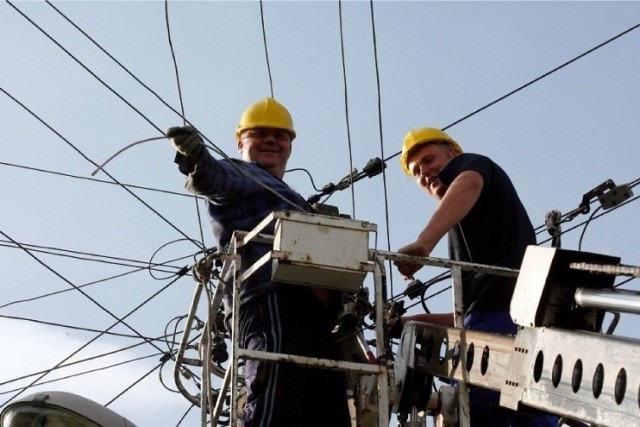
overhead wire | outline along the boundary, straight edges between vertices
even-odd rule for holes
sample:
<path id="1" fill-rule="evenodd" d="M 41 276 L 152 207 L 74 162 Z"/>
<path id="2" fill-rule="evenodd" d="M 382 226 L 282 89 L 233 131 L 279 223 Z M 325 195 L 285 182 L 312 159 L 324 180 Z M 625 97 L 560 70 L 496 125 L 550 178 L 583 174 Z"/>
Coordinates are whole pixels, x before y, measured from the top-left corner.
<path id="1" fill-rule="evenodd" d="M 181 116 L 183 120 L 183 125 L 187 124 L 181 87 L 179 72 L 174 48 L 171 35 L 169 17 L 168 0 L 165 0 L 164 4 L 165 6 L 165 18 L 168 42 L 174 67 L 179 100 L 181 109 Z M 201 247 L 203 251 L 205 249 L 204 236 L 200 211 L 198 200 L 198 196 L 193 194 L 197 216 L 197 222 L 201 239 Z"/>
<path id="2" fill-rule="evenodd" d="M 603 209 L 602 208 L 601 205 L 594 210 L 589 218 L 585 223 L 579 238 L 578 243 L 578 251 L 582 251 L 582 242 L 588 226 L 592 220 L 599 210 Z"/>
<path id="3" fill-rule="evenodd" d="M 121 348 L 96 355 L 74 361 L 68 363 L 64 363 L 52 370 L 48 369 L 30 373 L 9 380 L 5 380 L 0 382 L 0 386 L 12 383 L 51 371 L 62 370 L 62 369 L 92 361 L 110 356 L 126 351 L 131 350 L 137 347 L 141 346 L 145 344 L 145 342 L 140 342 L 135 344 L 126 346 Z M 158 337 L 157 340 L 158 340 L 162 337 Z"/>
<path id="4" fill-rule="evenodd" d="M 192 196 L 183 192 L 178 192 L 142 186 L 131 184 L 114 182 L 95 178 L 71 174 L 50 170 L 28 166 L 5 162 L 0 161 L 0 165 L 12 167 L 31 171 L 44 173 L 59 176 L 83 180 L 112 185 L 118 185 L 126 187 L 173 195 L 191 198 Z"/>
<path id="5" fill-rule="evenodd" d="M 95 162 L 88 157 L 72 143 L 39 116 L 20 101 L 4 89 L 5 88 L 0 87 L 0 91 L 4 93 L 21 107 L 34 117 L 42 124 L 50 130 L 66 143 L 86 160 L 93 164 L 94 166 L 98 166 Z M 106 175 L 123 188 L 127 192 L 139 201 L 171 227 L 186 238 L 192 240 L 192 239 L 145 201 L 128 188 L 122 185 L 117 179 L 107 172 L 103 171 Z"/>
<path id="6" fill-rule="evenodd" d="M 132 270 L 100 279 L 94 280 L 78 286 L 78 288 L 82 288 L 117 279 L 141 271 L 148 271 L 155 280 L 165 280 L 169 278 L 160 278 L 153 276 L 152 271 L 156 270 L 161 271 L 160 269 L 155 269 L 148 266 L 146 267 L 137 267 Z M 0 309 L 13 305 L 34 301 L 60 294 L 74 291 L 74 288 L 68 288 L 39 295 L 33 297 L 16 300 L 0 305 Z M 180 268 L 176 266 L 177 271 L 170 272 L 173 274 L 181 274 L 185 269 L 185 267 Z M 168 262 L 172 262 L 186 258 L 184 257 L 178 259 L 167 261 Z M 69 258 L 82 259 L 82 258 L 68 256 Z M 32 249 L 30 249 L 34 252 L 44 252 Z M 109 264 L 123 265 L 125 264 L 110 263 Z M 11 247 L 19 248 L 19 247 L 11 245 Z M 183 272 L 185 275 L 190 273 Z M 9 246 L 7 245 L 0 245 L 1 246 Z M 169 271 L 163 271 L 165 272 L 169 273 Z"/>
<path id="7" fill-rule="evenodd" d="M 0 246 L 23 250 L 24 248 L 28 248 L 33 252 L 85 261 L 97 262 L 100 263 L 126 267 L 132 267 L 139 268 L 144 270 L 148 269 L 173 274 L 177 273 L 182 267 L 167 265 L 168 263 L 175 262 L 190 257 L 190 255 L 170 260 L 160 263 L 154 263 L 147 261 L 143 261 L 94 253 L 66 249 L 32 244 L 21 242 L 13 242 L 9 240 L 0 239 Z"/>
<path id="8" fill-rule="evenodd" d="M 21 14 L 21 15 L 42 32 L 69 55 L 94 77 L 120 98 L 122 100 L 144 118 L 157 129 L 161 130 L 155 126 L 131 104 L 122 97 L 116 92 L 112 89 L 101 79 L 94 73 L 85 66 L 72 55 L 54 39 L 51 37 L 41 28 L 12 4 L 9 1 L 9 4 Z M 25 106 L 21 103 L 14 97 L 7 92 L 8 91 L 2 90 L 6 94 L 29 112 L 38 119 L 50 129 L 52 130 L 54 129 L 41 119 Z M 85 159 L 89 160 L 87 157 L 71 144 L 75 150 L 81 153 Z M 58 136 L 62 136 L 59 133 L 54 130 L 54 134 L 55 132 Z M 107 174 L 111 178 L 116 182 L 117 182 L 114 178 Z M 67 140 L 63 138 L 66 142 L 70 144 Z M 95 165 L 95 161 L 91 163 Z M 190 240 L 188 236 L 184 235 Z M 290 203 L 292 201 L 287 201 Z M 291 203 L 294 205 L 296 203 Z M 147 205 L 149 208 L 151 207 Z"/>
<path id="9" fill-rule="evenodd" d="M 317 187 L 313 178 L 311 174 L 307 169 L 301 168 L 293 168 L 285 171 L 285 173 L 288 173 L 298 171 L 304 172 L 308 176 L 313 187 L 315 191 L 321 191 L 321 189 Z"/>
<path id="10" fill-rule="evenodd" d="M 339 27 L 341 60 L 342 68 L 342 73 L 344 93 L 345 122 L 346 128 L 350 170 L 354 171 L 350 124 L 349 109 L 349 102 L 346 68 L 345 48 L 344 39 L 342 4 L 342 0 L 338 0 Z M 350 180 L 352 211 L 352 217 L 356 219 L 355 188 L 353 184 L 353 174 L 349 173 Z"/>
<path id="11" fill-rule="evenodd" d="M 195 407 L 195 403 L 191 403 L 191 404 L 178 421 L 178 422 L 175 427 L 179 427 L 182 423 L 191 410 Z"/>
<path id="12" fill-rule="evenodd" d="M 24 317 L 0 314 L 0 318 L 4 319 L 21 321 L 39 324 L 42 325 L 60 327 L 60 328 L 76 330 L 86 332 L 104 332 L 103 330 L 59 323 L 57 322 L 52 322 L 39 319 L 28 318 Z M 105 332 L 106 335 L 124 338 L 133 338 L 137 339 L 142 338 L 146 341 L 152 342 L 153 341 L 159 341 L 163 343 L 167 343 L 167 340 L 162 338 L 166 338 L 167 335 L 160 338 L 156 338 L 112 332 Z M 0 383 L 1 385 L 5 383 Z"/>
<path id="13" fill-rule="evenodd" d="M 115 401 L 121 397 L 127 392 L 129 391 L 147 377 L 162 366 L 167 360 L 163 360 L 131 384 L 106 403 L 103 405 L 107 407 Z"/>
<path id="14" fill-rule="evenodd" d="M 132 109 L 160 133 L 164 135 L 163 131 L 102 79 L 78 59 L 67 49 L 41 27 L 31 19 L 16 6 L 11 1 L 7 0 L 8 4 L 69 56 L 79 65 L 128 106 Z M 235 168 L 237 172 L 252 180 L 258 185 L 269 191 L 292 206 L 305 211 L 301 206 L 282 195 L 266 184 L 249 172 L 237 166 L 232 161 L 231 165 Z M 204 140 L 209 143 L 208 147 L 212 149 L 224 158 L 229 159 L 228 155 L 218 147 L 200 131 L 199 132 Z M 1 87 L 0 90 L 45 124 L 41 119 L 40 119 L 25 106 L 3 89 Z M 146 206 L 172 226 L 175 227 L 168 221 L 136 195 L 129 190 L 124 188 L 129 192 Z M 119 184 L 119 182 L 109 174 L 105 172 L 109 177 Z M 82 154 L 88 160 L 96 167 L 99 166 Z M 188 238 L 185 234 L 180 231 L 179 232 Z M 47 126 L 52 130 L 51 126 Z M 197 241 L 193 240 L 194 244 Z M 55 132 L 59 137 L 59 134 Z"/>
<path id="15" fill-rule="evenodd" d="M 442 128 L 442 130 L 446 130 L 464 121 L 477 114 L 502 101 L 558 71 L 577 61 L 616 40 L 639 28 L 640 28 L 640 22 L 597 45 L 578 55 L 556 67 L 531 80 L 502 96 L 473 111 Z M 401 154 L 401 150 L 389 157 L 384 159 L 385 162 L 394 158 Z"/>
<path id="16" fill-rule="evenodd" d="M 34 255 L 31 250 L 21 245 L 2 230 L 0 230 L 0 234 L 4 236 L 22 249 L 39 264 L 79 292 L 86 298 L 90 300 L 91 302 L 117 321 L 116 324 L 122 323 L 122 324 L 140 337 L 144 339 L 144 336 L 124 321 L 124 318 L 120 318 L 108 309 L 61 274 L 46 263 Z M 150 343 L 159 350 L 160 350 L 154 343 Z"/>
<path id="17" fill-rule="evenodd" d="M 115 363 L 81 372 L 68 375 L 61 377 L 56 378 L 45 381 L 39 382 L 38 385 L 43 385 L 70 379 L 85 375 L 103 371 L 109 369 L 143 360 L 158 356 L 163 353 L 155 353 L 148 355 L 144 356 L 140 356 L 135 358 L 120 362 Z M 0 391 L 0 395 L 4 395 L 21 390 L 21 386 L 13 389 L 8 390 Z M 155 366 L 154 370 L 158 368 Z"/>
<path id="18" fill-rule="evenodd" d="M 562 224 L 572 220 L 576 215 L 576 209 L 561 215 L 559 223 Z M 546 224 L 542 224 L 534 229 L 537 235 L 547 230 Z M 627 184 L 630 190 L 632 189 L 640 184 L 640 178 L 634 180 Z M 600 200 L 595 197 L 588 201 L 588 211 L 585 207 L 585 214 L 590 210 L 590 206 L 594 204 Z"/>
<path id="19" fill-rule="evenodd" d="M 79 65 L 89 73 L 105 87 L 115 95 L 159 132 L 164 136 L 164 132 L 156 125 L 144 114 L 109 85 L 61 44 L 21 10 L 10 1 L 6 2 L 24 18 L 61 49 Z M 36 118 L 49 129 L 62 139 L 85 159 L 98 168 L 99 166 L 68 140 L 55 130 L 31 110 L 2 88 L 0 88 L 3 92 Z M 185 237 L 191 239 L 186 234 L 141 198 L 130 190 L 120 184 L 122 188 L 143 204 L 169 225 Z M 115 182 L 119 183 L 117 179 L 107 172 L 103 170 L 104 173 Z"/>
<path id="20" fill-rule="evenodd" d="M 90 41 L 100 50 L 106 55 L 138 83 L 157 98 L 162 103 L 173 112 L 179 116 L 184 117 L 184 110 L 181 112 L 178 111 L 164 100 L 159 94 L 147 85 L 118 60 L 72 20 L 59 9 L 53 5 L 50 0 L 45 0 L 46 3 Z"/>
<path id="21" fill-rule="evenodd" d="M 378 62 L 378 58 L 374 9 L 374 1 L 370 0 L 370 12 L 374 60 L 374 64 L 376 79 L 377 108 L 378 116 L 378 126 L 381 158 L 384 158 L 384 146 L 382 124 L 382 109 L 380 75 Z M 391 252 L 391 240 L 387 184 L 385 169 L 383 166 L 382 171 L 384 198 L 385 218 L 387 245 L 387 250 Z M 393 295 L 393 275 L 389 275 L 390 291 Z M 391 268 L 391 261 L 389 261 L 389 267 Z"/>
<path id="22" fill-rule="evenodd" d="M 60 294 L 74 291 L 76 289 L 70 288 L 57 291 L 51 292 L 28 298 L 19 299 L 0 305 L 0 309 L 8 307 L 13 305 L 36 301 L 45 298 Z M 78 288 L 82 288 L 114 279 L 143 270 L 143 268 L 138 268 L 138 269 L 120 274 L 103 279 L 93 281 L 86 283 L 82 285 L 78 285 Z"/>
<path id="23" fill-rule="evenodd" d="M 82 290 L 78 288 L 78 291 L 101 308 L 117 321 L 97 335 L 92 339 L 73 352 L 45 373 L 41 375 L 35 380 L 23 388 L 17 393 L 0 405 L 3 406 L 10 402 L 47 375 L 53 369 L 65 362 L 119 324 L 122 324 L 144 339 L 142 335 L 131 326 L 124 322 L 125 319 L 177 281 L 180 275 L 175 280 L 166 285 L 132 310 L 120 319 L 109 311 Z M 71 286 L 77 289 L 77 286 L 75 285 L 59 273 L 30 253 L 28 249 L 25 249 L 25 252 L 46 268 Z M 160 351 L 162 351 L 156 344 L 145 339 L 145 341 Z M 10 236 L 0 230 L 0 233 L 10 240 L 12 240 Z"/>
<path id="24" fill-rule="evenodd" d="M 638 200 L 640 198 L 640 194 L 639 196 L 635 196 L 623 202 L 616 206 L 602 212 L 598 215 L 592 217 L 580 223 L 579 223 L 572 227 L 562 231 L 561 234 L 565 234 L 573 230 L 582 226 L 591 221 L 601 217 L 610 213 L 615 210 L 620 208 L 634 201 Z M 537 244 L 539 245 L 546 243 L 552 240 L 552 237 L 547 239 Z"/>
<path id="25" fill-rule="evenodd" d="M 267 41 L 265 24 L 264 15 L 263 0 L 259 0 L 262 33 L 263 39 L 264 50 L 269 82 L 271 98 L 274 98 L 273 82 L 270 63 L 269 56 Z"/>

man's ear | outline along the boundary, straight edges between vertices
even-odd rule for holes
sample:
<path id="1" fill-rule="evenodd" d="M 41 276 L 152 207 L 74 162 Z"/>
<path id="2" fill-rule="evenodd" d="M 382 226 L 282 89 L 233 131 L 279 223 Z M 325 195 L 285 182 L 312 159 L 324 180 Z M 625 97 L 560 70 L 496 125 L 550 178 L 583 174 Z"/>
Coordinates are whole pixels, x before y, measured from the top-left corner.
<path id="1" fill-rule="evenodd" d="M 240 153 L 242 152 L 243 144 L 241 139 L 238 139 L 237 142 L 237 148 Z"/>

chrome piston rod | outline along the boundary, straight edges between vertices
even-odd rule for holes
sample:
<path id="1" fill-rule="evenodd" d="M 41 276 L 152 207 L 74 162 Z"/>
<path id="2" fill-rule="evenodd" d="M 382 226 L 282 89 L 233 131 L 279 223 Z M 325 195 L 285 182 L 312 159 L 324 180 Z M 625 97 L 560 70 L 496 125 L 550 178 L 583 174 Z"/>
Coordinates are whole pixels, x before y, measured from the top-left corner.
<path id="1" fill-rule="evenodd" d="M 625 290 L 597 289 L 577 288 L 575 294 L 575 301 L 578 306 L 586 308 L 592 308 L 629 313 L 640 314 L 640 292 Z"/>

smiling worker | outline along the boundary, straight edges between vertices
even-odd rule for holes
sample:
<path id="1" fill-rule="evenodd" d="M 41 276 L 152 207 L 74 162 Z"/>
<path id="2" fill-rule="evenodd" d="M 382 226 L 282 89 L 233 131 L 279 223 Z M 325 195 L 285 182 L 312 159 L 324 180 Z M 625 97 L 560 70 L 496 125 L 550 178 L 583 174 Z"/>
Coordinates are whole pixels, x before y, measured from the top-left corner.
<path id="1" fill-rule="evenodd" d="M 282 181 L 296 134 L 290 114 L 285 107 L 272 98 L 266 98 L 249 106 L 242 115 L 236 131 L 237 148 L 243 159 L 214 159 L 204 147 L 201 137 L 193 127 L 176 127 L 168 130 L 167 134 L 176 150 L 186 157 L 180 168 L 187 176 L 186 188 L 192 193 L 204 196 L 219 250 L 224 251 L 235 230 L 250 231 L 272 212 L 280 210 L 312 211 L 306 200 Z M 271 281 L 271 265 L 269 261 L 241 284 L 240 292 L 239 330 L 235 332 L 243 349 L 337 359 L 331 332 L 337 320 L 341 304 L 340 291 L 277 283 Z M 245 360 L 245 382 L 248 392 L 242 426 L 351 426 L 347 402 L 345 377 L 342 372 L 311 368 L 285 363 L 270 363 L 253 360 Z M 271 245 L 250 242 L 241 249 L 241 265 L 245 270 L 272 249 Z M 262 233 L 274 234 L 273 221 Z"/>
<path id="2" fill-rule="evenodd" d="M 527 246 L 536 244 L 534 229 L 510 179 L 503 169 L 486 156 L 464 152 L 459 144 L 445 132 L 435 128 L 428 127 L 409 131 L 405 136 L 400 161 L 405 173 L 413 177 L 420 188 L 439 201 L 435 211 L 415 241 L 399 249 L 399 253 L 417 256 L 429 256 L 436 245 L 446 233 L 449 237 L 449 253 L 450 259 L 519 269 Z M 463 272 L 464 329 L 514 335 L 518 330 L 510 317 L 509 308 L 515 285 L 515 278 L 488 275 L 483 273 Z M 557 417 L 535 412 L 516 412 L 499 406 L 498 392 L 470 387 L 470 418 L 472 426 L 549 427 L 557 425 Z M 402 321 L 417 320 L 449 326 L 454 326 L 454 313 L 429 313 L 403 317 Z M 399 271 L 405 278 L 411 278 L 423 265 L 407 261 L 395 263 Z"/>

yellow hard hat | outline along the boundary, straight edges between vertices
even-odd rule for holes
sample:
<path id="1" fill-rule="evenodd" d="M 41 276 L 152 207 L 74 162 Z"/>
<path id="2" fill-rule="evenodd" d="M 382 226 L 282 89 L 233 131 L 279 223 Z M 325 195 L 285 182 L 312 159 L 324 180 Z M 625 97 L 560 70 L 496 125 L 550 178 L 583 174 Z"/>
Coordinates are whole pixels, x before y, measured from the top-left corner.
<path id="1" fill-rule="evenodd" d="M 406 134 L 404 138 L 400 160 L 401 165 L 405 173 L 411 176 L 413 176 L 408 166 L 409 155 L 417 148 L 422 145 L 430 143 L 445 142 L 461 153 L 462 153 L 462 149 L 456 141 L 443 131 L 439 129 L 431 127 L 424 127 L 426 128 L 412 129 Z"/>
<path id="2" fill-rule="evenodd" d="M 288 131 L 291 135 L 292 140 L 297 136 L 293 126 L 291 115 L 285 107 L 272 98 L 266 98 L 248 106 L 242 115 L 236 131 L 236 139 L 239 139 L 242 132 L 248 129 L 259 127 L 264 127 L 282 129 Z"/>

